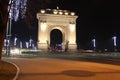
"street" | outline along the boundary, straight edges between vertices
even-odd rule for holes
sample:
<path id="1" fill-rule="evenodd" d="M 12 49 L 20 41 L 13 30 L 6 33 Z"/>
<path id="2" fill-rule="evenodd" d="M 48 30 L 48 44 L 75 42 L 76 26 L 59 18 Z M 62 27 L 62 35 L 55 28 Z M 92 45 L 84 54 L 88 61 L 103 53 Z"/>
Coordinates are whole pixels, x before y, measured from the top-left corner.
<path id="1" fill-rule="evenodd" d="M 68 60 L 70 59 L 64 60 L 66 59 L 49 58 L 3 58 L 3 60 L 6 60 L 14 63 L 17 64 L 20 69 L 20 73 L 18 77 L 18 80 L 120 80 L 120 67 L 119 65 L 115 65 L 102 63 L 90 62 L 84 61 Z"/>

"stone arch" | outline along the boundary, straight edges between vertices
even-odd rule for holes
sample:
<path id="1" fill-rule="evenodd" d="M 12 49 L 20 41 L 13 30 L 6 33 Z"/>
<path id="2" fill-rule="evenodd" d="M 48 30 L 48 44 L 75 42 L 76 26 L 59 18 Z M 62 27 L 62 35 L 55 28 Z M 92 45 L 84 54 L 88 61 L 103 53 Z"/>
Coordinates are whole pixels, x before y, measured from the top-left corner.
<path id="1" fill-rule="evenodd" d="M 62 32 L 58 29 L 53 29 L 50 33 L 50 46 L 51 48 L 58 47 L 58 44 L 60 49 L 60 46 L 62 50 L 63 37 L 63 36 Z"/>
<path id="2" fill-rule="evenodd" d="M 50 32 L 55 29 L 57 29 L 61 31 L 62 35 L 62 40 L 64 44 L 65 40 L 65 31 L 64 27 L 62 27 L 59 25 L 55 25 L 51 27 L 50 25 L 49 29 L 47 37 L 48 35 L 48 40 L 50 43 Z"/>
<path id="3" fill-rule="evenodd" d="M 64 50 L 66 46 L 70 49 L 76 49 L 76 22 L 77 16 L 73 14 L 75 13 L 69 11 L 67 12 L 63 10 L 59 10 L 55 10 L 55 13 L 54 10 L 48 9 L 50 10 L 41 10 L 43 11 L 37 14 L 38 24 L 38 48 L 43 50 L 47 50 L 48 47 L 49 49 L 50 43 L 50 33 L 53 29 L 57 29 L 61 31 L 63 36 L 62 41 L 63 41 L 62 45 L 63 43 L 63 48 Z M 63 14 L 56 13 L 56 11 L 60 12 L 59 11 L 61 12 L 59 13 L 65 13 Z M 46 12 L 48 11 L 49 13 Z"/>

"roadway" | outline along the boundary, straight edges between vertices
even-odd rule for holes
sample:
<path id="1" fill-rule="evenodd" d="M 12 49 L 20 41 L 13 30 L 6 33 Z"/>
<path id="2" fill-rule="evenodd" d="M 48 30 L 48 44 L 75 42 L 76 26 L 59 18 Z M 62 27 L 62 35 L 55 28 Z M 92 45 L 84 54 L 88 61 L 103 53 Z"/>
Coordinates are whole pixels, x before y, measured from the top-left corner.
<path id="1" fill-rule="evenodd" d="M 14 58 L 16 57 L 6 58 L 4 56 L 3 60 L 6 60 L 14 63 L 18 65 L 20 69 L 20 73 L 18 79 L 19 80 L 120 80 L 120 66 L 118 65 L 109 64 L 90 61 L 76 60 L 67 59 L 57 58 L 47 58 L 43 57 L 23 58 Z"/>

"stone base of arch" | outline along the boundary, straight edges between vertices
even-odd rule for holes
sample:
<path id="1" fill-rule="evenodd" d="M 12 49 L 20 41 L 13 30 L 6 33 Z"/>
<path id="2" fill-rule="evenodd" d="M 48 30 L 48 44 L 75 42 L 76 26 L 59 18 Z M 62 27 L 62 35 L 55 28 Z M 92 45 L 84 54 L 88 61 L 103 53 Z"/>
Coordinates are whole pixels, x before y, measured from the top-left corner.
<path id="1" fill-rule="evenodd" d="M 77 49 L 77 48 L 76 44 L 69 44 L 68 47 L 68 49 L 73 50 Z"/>
<path id="2" fill-rule="evenodd" d="M 38 43 L 38 49 L 42 51 L 48 51 L 50 48 L 47 43 Z M 72 50 L 72 52 L 77 51 L 77 45 L 75 44 L 68 44 L 67 52 L 71 52 Z M 66 47 L 65 49 L 65 45 L 62 45 L 63 52 L 64 50 L 65 52 Z"/>
<path id="3" fill-rule="evenodd" d="M 77 49 L 77 45 L 75 44 L 69 44 L 68 47 L 68 51 L 76 51 Z"/>
<path id="4" fill-rule="evenodd" d="M 38 43 L 38 49 L 42 50 L 43 51 L 47 51 L 48 50 L 48 46 L 47 43 Z"/>

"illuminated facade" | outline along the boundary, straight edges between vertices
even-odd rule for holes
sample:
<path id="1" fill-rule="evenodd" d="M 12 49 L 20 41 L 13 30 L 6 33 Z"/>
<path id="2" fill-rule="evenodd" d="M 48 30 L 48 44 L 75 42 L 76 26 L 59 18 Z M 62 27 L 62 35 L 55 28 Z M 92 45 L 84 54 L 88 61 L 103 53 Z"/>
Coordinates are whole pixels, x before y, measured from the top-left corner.
<path id="1" fill-rule="evenodd" d="M 68 49 L 73 50 L 71 49 L 75 50 L 76 48 L 76 20 L 78 16 L 76 16 L 74 12 L 67 11 L 67 10 L 51 9 L 47 9 L 45 10 L 39 10 L 41 11 L 37 14 L 38 24 L 38 48 L 41 49 L 45 50 L 49 47 L 50 43 L 50 34 L 52 30 L 57 29 L 61 31 L 62 35 L 62 47 L 64 50 L 67 44 L 68 48 Z"/>

